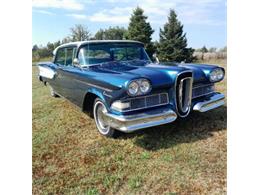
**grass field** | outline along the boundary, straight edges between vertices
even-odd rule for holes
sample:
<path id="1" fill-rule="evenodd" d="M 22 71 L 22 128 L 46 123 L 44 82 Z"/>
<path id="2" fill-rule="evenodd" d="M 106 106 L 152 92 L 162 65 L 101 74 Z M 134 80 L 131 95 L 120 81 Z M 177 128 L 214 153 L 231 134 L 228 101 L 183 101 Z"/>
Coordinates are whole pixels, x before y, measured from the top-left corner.
<path id="1" fill-rule="evenodd" d="M 33 194 L 140 194 L 226 194 L 226 106 L 204 113 L 191 113 L 186 119 L 178 119 L 173 123 L 143 130 L 130 134 L 123 134 L 117 139 L 110 139 L 100 136 L 95 127 L 94 121 L 69 102 L 61 98 L 54 98 L 50 97 L 48 89 L 37 80 L 37 68 L 33 66 L 33 87 L 32 92 L 33 98 L 32 107 L 33 117 L 32 121 L 33 127 L 33 163 Z M 226 78 L 225 81 L 218 84 L 216 89 L 226 94 Z M 221 60 L 221 66 L 226 67 L 226 62 Z"/>

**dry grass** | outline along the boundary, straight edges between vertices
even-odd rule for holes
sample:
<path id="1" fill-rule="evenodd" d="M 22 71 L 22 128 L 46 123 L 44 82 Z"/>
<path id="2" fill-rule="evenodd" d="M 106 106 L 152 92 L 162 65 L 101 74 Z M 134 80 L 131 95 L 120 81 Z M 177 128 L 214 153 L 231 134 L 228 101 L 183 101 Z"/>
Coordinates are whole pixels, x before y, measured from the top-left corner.
<path id="1" fill-rule="evenodd" d="M 155 127 L 129 134 L 122 135 L 117 139 L 108 139 L 99 135 L 95 127 L 94 121 L 64 99 L 50 97 L 48 89 L 38 82 L 36 77 L 37 71 L 33 66 L 33 122 L 33 194 L 226 194 L 226 106 L 206 113 L 191 113 L 186 119 L 179 119 L 171 124 Z M 217 89 L 226 94 L 226 80 L 217 85 Z M 221 66 L 226 67 L 225 62 Z"/>

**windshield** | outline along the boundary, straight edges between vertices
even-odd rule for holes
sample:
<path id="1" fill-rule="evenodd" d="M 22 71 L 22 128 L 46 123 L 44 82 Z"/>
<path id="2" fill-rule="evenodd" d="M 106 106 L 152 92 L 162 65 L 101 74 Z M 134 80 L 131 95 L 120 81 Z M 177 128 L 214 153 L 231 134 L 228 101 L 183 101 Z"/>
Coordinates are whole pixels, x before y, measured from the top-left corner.
<path id="1" fill-rule="evenodd" d="M 127 61 L 146 61 L 150 62 L 150 60 L 145 50 L 141 44 L 133 43 L 99 43 L 97 44 L 89 44 L 85 46 L 80 49 L 78 57 L 80 65 L 85 66 L 92 65 L 116 61 L 116 62 Z"/>

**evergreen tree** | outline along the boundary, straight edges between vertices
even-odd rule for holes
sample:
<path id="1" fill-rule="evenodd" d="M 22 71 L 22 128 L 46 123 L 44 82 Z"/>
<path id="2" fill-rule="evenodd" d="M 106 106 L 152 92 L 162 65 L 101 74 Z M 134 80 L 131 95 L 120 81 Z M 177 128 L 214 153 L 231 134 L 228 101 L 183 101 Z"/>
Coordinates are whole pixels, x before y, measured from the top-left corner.
<path id="1" fill-rule="evenodd" d="M 170 14 L 168 17 L 168 21 L 164 26 L 163 31 L 161 28 L 160 31 L 160 37 L 158 47 L 158 56 L 161 61 L 171 61 L 182 62 L 180 61 L 190 62 L 194 59 L 193 55 L 194 49 L 190 48 L 187 48 L 187 44 L 186 33 L 183 33 L 183 26 L 179 20 L 178 22 L 177 16 L 174 10 L 170 9 Z"/>
<path id="2" fill-rule="evenodd" d="M 151 27 L 150 23 L 145 20 L 147 20 L 147 16 L 144 15 L 144 10 L 139 7 L 137 7 L 137 8 L 133 10 L 133 14 L 131 15 L 130 22 L 128 27 L 128 31 L 125 38 L 138 41 L 144 43 L 145 48 L 149 56 L 151 57 L 155 50 L 155 48 L 152 42 L 150 41 L 152 40 L 151 35 L 152 35 L 154 31 Z"/>

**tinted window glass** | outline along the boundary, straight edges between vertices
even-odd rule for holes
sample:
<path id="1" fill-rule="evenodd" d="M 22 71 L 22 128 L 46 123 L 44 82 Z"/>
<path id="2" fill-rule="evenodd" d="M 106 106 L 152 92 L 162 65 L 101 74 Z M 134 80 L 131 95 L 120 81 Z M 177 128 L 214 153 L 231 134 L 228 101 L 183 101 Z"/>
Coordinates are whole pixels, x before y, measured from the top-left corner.
<path id="1" fill-rule="evenodd" d="M 65 63 L 65 49 L 60 49 L 57 51 L 55 63 L 57 64 L 64 65 Z"/>
<path id="2" fill-rule="evenodd" d="M 80 49 L 79 55 L 78 58 L 81 65 L 89 65 L 102 63 L 116 61 L 127 61 L 140 60 L 147 61 L 149 62 L 150 60 L 142 45 L 141 44 L 129 43 L 104 43 L 100 44 L 91 44 L 87 45 Z"/>
<path id="3" fill-rule="evenodd" d="M 60 49 L 58 50 L 56 59 L 55 63 L 58 64 L 67 66 L 72 65 L 73 60 L 75 57 L 76 52 L 76 48 L 75 47 L 73 48 L 66 48 Z"/>
<path id="4" fill-rule="evenodd" d="M 73 57 L 73 48 L 66 48 L 65 53 L 66 53 L 66 57 L 65 64 L 66 66 L 71 65 L 72 65 Z"/>
<path id="5" fill-rule="evenodd" d="M 117 48 L 113 49 L 114 55 L 114 60 L 118 61 L 123 60 L 136 60 L 141 59 L 141 53 L 142 55 L 141 48 L 136 48 L 130 47 L 128 48 Z"/>
<path id="6" fill-rule="evenodd" d="M 100 49 L 96 49 L 94 48 L 90 50 L 85 49 L 81 49 L 79 57 L 80 64 L 95 64 L 105 62 L 111 61 L 110 53 L 108 51 Z"/>

